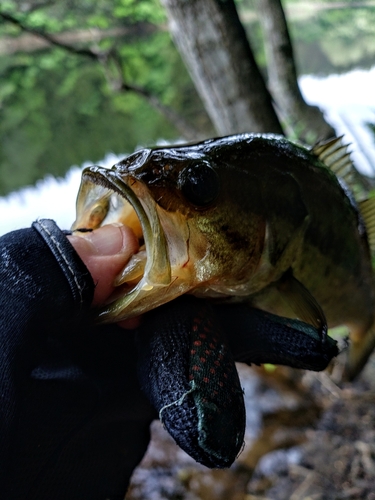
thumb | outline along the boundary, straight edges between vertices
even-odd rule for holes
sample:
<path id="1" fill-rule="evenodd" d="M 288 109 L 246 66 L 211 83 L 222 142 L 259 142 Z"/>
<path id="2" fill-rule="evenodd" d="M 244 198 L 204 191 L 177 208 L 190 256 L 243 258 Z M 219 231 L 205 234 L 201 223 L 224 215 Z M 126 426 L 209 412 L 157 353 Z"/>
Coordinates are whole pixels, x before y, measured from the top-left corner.
<path id="1" fill-rule="evenodd" d="M 94 298 L 92 305 L 97 306 L 103 304 L 109 297 L 115 288 L 113 284 L 116 277 L 129 260 L 133 254 L 137 252 L 139 248 L 138 240 L 134 233 L 129 227 L 119 224 L 109 224 L 91 232 L 78 235 L 72 235 L 67 237 L 88 269 L 92 277 L 95 284 Z"/>

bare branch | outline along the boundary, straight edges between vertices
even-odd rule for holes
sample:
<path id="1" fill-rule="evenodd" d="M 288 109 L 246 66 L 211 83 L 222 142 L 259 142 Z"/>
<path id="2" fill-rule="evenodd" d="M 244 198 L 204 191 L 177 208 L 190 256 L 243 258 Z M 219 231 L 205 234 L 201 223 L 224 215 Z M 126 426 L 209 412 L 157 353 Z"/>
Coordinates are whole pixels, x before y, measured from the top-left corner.
<path id="1" fill-rule="evenodd" d="M 277 104 L 277 109 L 281 117 L 289 123 L 294 131 L 299 130 L 298 135 L 300 139 L 313 142 L 319 139 L 333 137 L 335 133 L 334 129 L 327 123 L 318 107 L 308 105 L 304 100 L 298 85 L 297 74 L 293 49 L 283 8 L 280 0 L 256 0 L 257 10 L 264 33 L 264 40 L 267 57 L 267 65 L 270 89 Z"/>
<path id="2" fill-rule="evenodd" d="M 143 88 L 138 86 L 129 84 L 124 82 L 121 88 L 125 91 L 131 91 L 135 92 L 139 95 L 142 95 L 152 106 L 166 117 L 169 121 L 175 125 L 175 126 L 184 137 L 185 139 L 189 140 L 193 140 L 198 139 L 199 135 L 198 131 L 187 122 L 182 116 L 177 113 L 171 108 L 163 104 L 155 95 Z"/>
<path id="3" fill-rule="evenodd" d="M 10 14 L 2 12 L 0 12 L 0 18 L 13 24 L 19 27 L 23 31 L 30 33 L 43 39 L 47 41 L 52 45 L 62 48 L 67 51 L 74 54 L 78 55 L 82 55 L 90 58 L 94 60 L 99 60 L 100 55 L 90 49 L 82 49 L 74 47 L 59 40 L 55 37 L 42 31 L 28 26 L 24 23 Z"/>
<path id="4" fill-rule="evenodd" d="M 186 140 L 194 140 L 198 138 L 199 134 L 196 128 L 191 126 L 183 117 L 168 106 L 164 105 L 155 95 L 143 87 L 128 83 L 124 77 L 123 61 L 116 51 L 111 51 L 104 66 L 105 66 L 107 79 L 114 89 L 114 90 L 126 92 L 131 91 L 136 93 L 146 99 L 149 104 L 168 119 L 183 136 Z M 110 62 L 114 63 L 117 75 L 113 77 L 109 68 Z"/>

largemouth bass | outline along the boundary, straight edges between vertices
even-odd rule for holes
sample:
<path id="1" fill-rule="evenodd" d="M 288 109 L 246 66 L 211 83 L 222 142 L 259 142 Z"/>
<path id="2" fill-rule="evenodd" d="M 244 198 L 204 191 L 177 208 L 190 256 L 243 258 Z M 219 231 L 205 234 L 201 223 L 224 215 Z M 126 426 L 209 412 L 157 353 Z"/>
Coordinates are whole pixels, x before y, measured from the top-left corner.
<path id="1" fill-rule="evenodd" d="M 352 167 L 347 149 L 339 138 L 316 146 L 310 150 L 277 136 L 243 134 L 209 140 L 193 145 L 175 146 L 140 150 L 108 169 L 95 166 L 84 169 L 77 201 L 77 215 L 72 230 L 94 229 L 109 223 L 120 222 L 132 228 L 139 240 L 140 248 L 117 278 L 117 291 L 112 301 L 98 312 L 99 321 L 116 322 L 145 312 L 186 293 L 217 299 L 247 302 L 253 307 L 284 317 L 298 318 L 319 329 L 324 338 L 326 327 L 347 325 L 352 343 L 347 368 L 347 377 L 352 378 L 358 374 L 373 349 L 375 341 L 374 314 L 374 281 L 371 263 L 370 243 L 374 243 L 375 206 L 372 199 L 356 203 L 345 181 Z"/>

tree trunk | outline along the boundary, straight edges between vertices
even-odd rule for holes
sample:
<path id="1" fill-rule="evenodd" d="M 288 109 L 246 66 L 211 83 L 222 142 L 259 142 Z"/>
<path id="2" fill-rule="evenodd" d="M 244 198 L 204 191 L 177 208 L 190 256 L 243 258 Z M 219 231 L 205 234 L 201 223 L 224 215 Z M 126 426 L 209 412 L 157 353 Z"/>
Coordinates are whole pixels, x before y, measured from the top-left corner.
<path id="1" fill-rule="evenodd" d="M 335 136 L 335 131 L 325 120 L 322 113 L 318 107 L 308 105 L 303 98 L 298 85 L 296 68 L 292 45 L 289 34 L 285 15 L 280 0 L 257 0 L 257 10 L 264 33 L 264 40 L 267 58 L 269 86 L 276 103 L 280 118 L 289 125 L 298 137 L 310 142 Z"/>
<path id="2" fill-rule="evenodd" d="M 209 115 L 218 133 L 223 135 L 244 132 L 263 132 L 284 133 L 272 104 L 272 100 L 255 60 L 241 23 L 233 0 L 161 0 L 168 14 L 171 32 L 177 47 L 182 56 Z"/>

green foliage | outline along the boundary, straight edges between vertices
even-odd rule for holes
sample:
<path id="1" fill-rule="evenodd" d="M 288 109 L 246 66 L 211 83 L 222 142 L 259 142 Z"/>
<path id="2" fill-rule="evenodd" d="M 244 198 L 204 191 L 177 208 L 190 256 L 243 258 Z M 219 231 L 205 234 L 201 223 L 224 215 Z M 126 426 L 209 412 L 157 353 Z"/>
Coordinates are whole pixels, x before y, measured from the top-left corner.
<path id="1" fill-rule="evenodd" d="M 0 151 L 1 181 L 0 190 L 2 194 L 23 184 L 30 184 L 48 172 L 57 175 L 62 175 L 70 165 L 90 160 L 96 162 L 111 150 L 118 154 L 130 152 L 138 145 L 141 137 L 144 142 L 153 142 L 160 137 L 173 137 L 175 134 L 172 127 L 142 100 L 131 94 L 124 96 L 120 113 L 114 103 L 100 91 L 105 82 L 100 70 L 88 62 L 77 61 L 75 69 L 61 60 L 59 70 L 41 70 L 35 77 L 32 66 L 29 72 L 24 72 L 25 80 L 18 71 L 12 75 L 17 84 L 17 92 L 8 95 L 1 113 L 0 128 Z M 63 80 L 67 73 L 67 83 Z M 30 86 L 32 80 L 34 85 Z"/>
<path id="2" fill-rule="evenodd" d="M 172 139 L 179 136 L 174 127 L 144 99 L 131 92 L 115 93 L 108 82 L 104 68 L 96 61 L 52 47 L 42 51 L 18 52 L 0 58 L 0 195 L 25 184 L 33 183 L 47 172 L 61 176 L 73 164 L 80 164 L 85 161 L 97 162 L 110 151 L 120 154 L 128 153 L 141 144 L 154 144 L 159 138 Z M 105 38 L 99 42 L 100 49 L 115 49 L 121 56 L 126 81 L 145 88 L 165 104 L 169 104 L 179 111 L 184 104 L 181 89 L 189 88 L 192 113 L 199 114 L 200 103 L 184 67 L 167 32 L 162 30 L 148 36 Z M 164 11 L 156 0 L 117 0 L 113 2 L 86 0 L 56 1 L 45 8 L 32 10 L 37 2 L 2 2 L 0 8 L 14 15 L 29 27 L 51 33 L 95 27 L 105 29 L 134 25 L 139 22 L 165 23 Z M 3 22 L 0 26 L 0 36 L 17 36 L 21 31 L 9 23 Z M 180 87 L 170 82 L 179 82 Z"/>
<path id="3" fill-rule="evenodd" d="M 7 76 L 7 84 L 0 87 L 1 106 L 0 115 L 0 193 L 3 194 L 24 184 L 30 184 L 48 172 L 57 175 L 62 175 L 73 164 L 79 164 L 88 160 L 98 162 L 109 150 L 119 154 L 132 151 L 140 142 L 150 144 L 163 137 L 167 139 L 177 137 L 173 127 L 143 99 L 131 93 L 111 95 L 100 67 L 90 61 L 67 54 L 59 48 L 36 54 L 24 54 L 18 58 L 9 57 L 7 66 L 3 63 L 2 73 Z"/>
<path id="4" fill-rule="evenodd" d="M 301 71 L 305 73 L 315 71 L 314 67 L 306 71 L 306 61 L 309 57 L 305 50 L 310 46 L 315 46 L 315 58 L 320 51 L 321 61 L 325 60 L 326 71 L 346 71 L 359 64 L 363 67 L 369 67 L 373 64 L 375 53 L 375 7 L 371 8 L 337 9 L 322 11 L 312 19 L 308 19 L 298 24 L 292 24 L 292 32 Z"/>
<path id="5" fill-rule="evenodd" d="M 151 0 L 139 2 L 139 0 L 121 0 L 116 2 L 113 11 L 113 15 L 118 18 L 128 18 L 133 20 L 133 22 L 146 21 L 156 23 L 160 23 L 166 20 L 164 12 L 160 5 L 160 3 L 155 0 Z"/>
<path id="6" fill-rule="evenodd" d="M 346 0 L 347 5 L 355 4 L 355 8 L 342 8 L 342 2 L 315 0 L 286 0 L 282 2 L 285 8 L 297 64 L 300 74 L 316 73 L 327 74 L 333 72 L 347 71 L 356 66 L 370 67 L 374 64 L 375 50 L 375 6 L 358 7 L 358 1 Z M 246 23 L 247 33 L 256 54 L 257 62 L 262 68 L 266 69 L 266 60 L 263 48 L 263 34 L 255 17 L 248 16 L 249 9 L 254 9 L 254 0 L 236 0 L 245 19 L 251 19 Z M 332 7 L 328 4 L 332 2 Z"/>
<path id="7" fill-rule="evenodd" d="M 53 33 L 75 29 L 80 29 L 90 27 L 105 29 L 115 26 L 128 25 L 140 22 L 146 22 L 158 24 L 166 21 L 165 14 L 158 0 L 83 0 L 66 0 L 47 3 L 44 8 L 34 8 L 41 3 L 34 0 L 28 1 L 8 0 L 1 3 L 1 11 L 16 15 L 22 20 L 27 20 L 28 26 Z M 10 26 L 3 26 L 1 32 L 9 30 Z"/>

